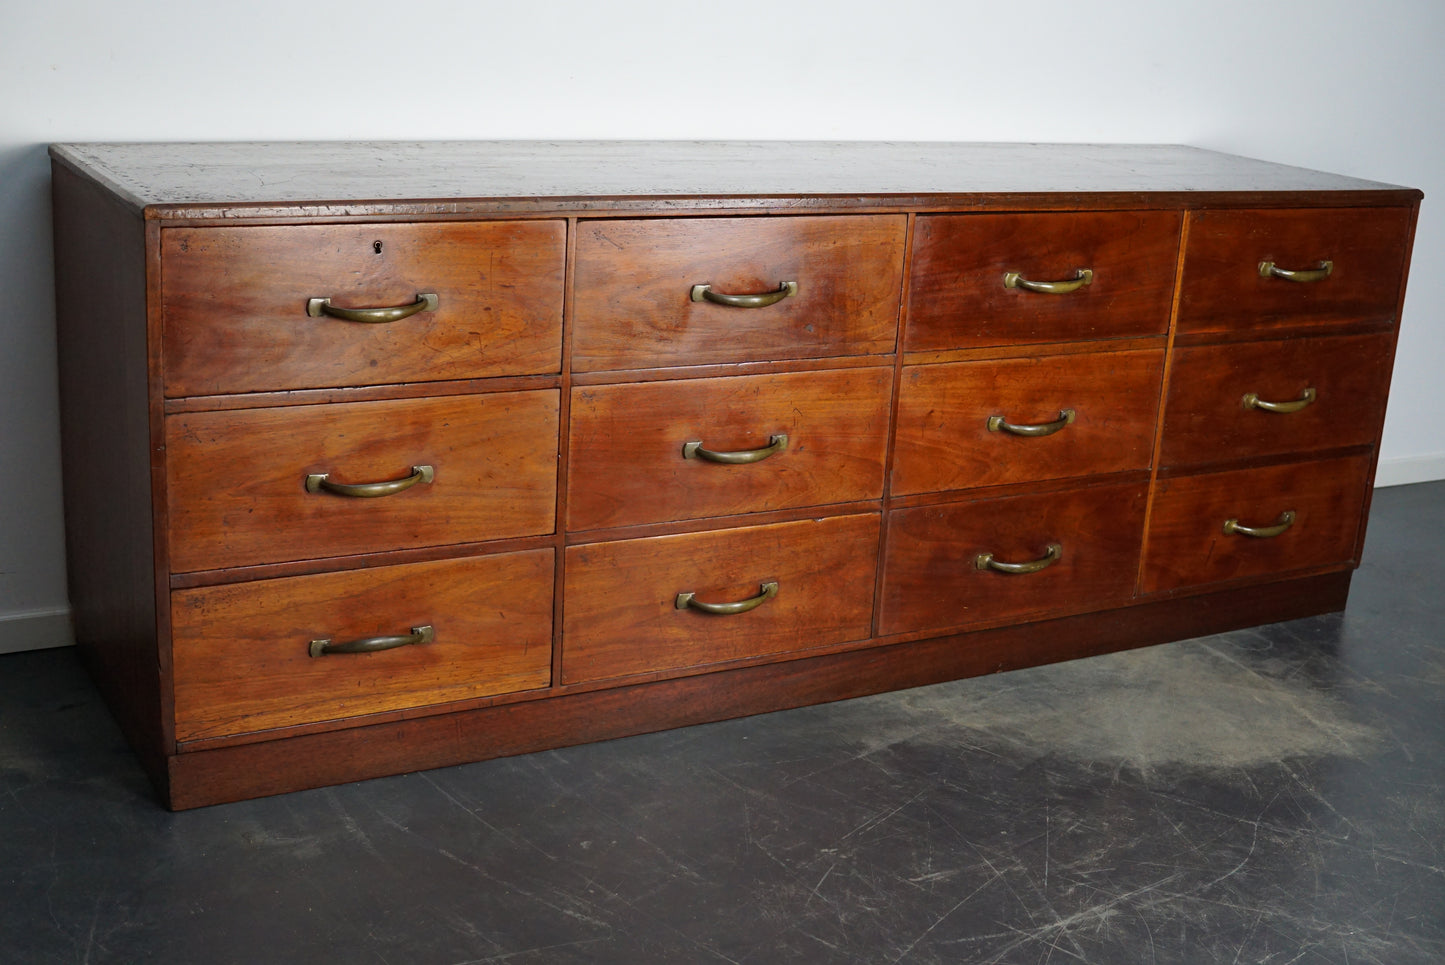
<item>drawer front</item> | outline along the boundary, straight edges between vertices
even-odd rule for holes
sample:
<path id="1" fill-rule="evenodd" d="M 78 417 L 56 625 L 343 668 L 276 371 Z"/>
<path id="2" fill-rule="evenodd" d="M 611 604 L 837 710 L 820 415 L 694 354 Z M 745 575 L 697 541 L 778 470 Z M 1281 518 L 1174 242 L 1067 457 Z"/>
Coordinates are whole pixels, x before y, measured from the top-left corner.
<path id="1" fill-rule="evenodd" d="M 906 221 L 902 215 L 588 221 L 578 224 L 573 369 L 584 371 L 890 353 L 895 348 Z M 796 292 L 762 307 L 742 307 L 692 299 L 694 286 L 707 285 L 712 296 L 779 293 L 783 282 L 796 282 Z"/>
<path id="2" fill-rule="evenodd" d="M 1369 457 L 1358 457 L 1180 477 L 1159 481 L 1146 545 L 1142 587 L 1146 594 L 1241 578 L 1265 576 L 1353 561 L 1368 483 Z M 1229 519 L 1260 532 L 1257 536 L 1225 531 Z M 1266 535 L 1286 522 L 1286 512 L 1294 516 L 1290 525 L 1276 536 Z"/>
<path id="3" fill-rule="evenodd" d="M 1391 333 L 1371 335 L 1246 343 L 1177 349 L 1171 372 L 1160 464 L 1167 466 L 1375 443 L 1384 417 L 1393 349 Z"/>
<path id="4" fill-rule="evenodd" d="M 892 378 L 892 369 L 869 369 L 649 383 L 575 389 L 571 409 L 568 527 L 575 530 L 753 512 L 881 498 Z M 756 459 L 750 462 L 721 462 L 717 459 Z"/>
<path id="5" fill-rule="evenodd" d="M 1160 334 L 1167 330 L 1179 240 L 1180 214 L 1166 211 L 1128 211 L 1107 213 L 1061 213 L 923 216 L 916 219 L 914 263 L 911 270 L 905 348 L 913 352 L 1008 344 Z M 1006 285 L 1006 277 L 1016 273 L 1024 282 L 1072 282 L 1083 269 L 1093 273 L 1089 282 L 1066 292 L 1034 291 L 1024 284 Z"/>
<path id="6" fill-rule="evenodd" d="M 171 570 L 179 572 L 552 533 L 558 435 L 558 392 L 541 391 L 414 400 L 354 403 L 175 415 L 166 418 Z M 308 476 L 325 474 L 327 486 L 415 480 L 407 489 L 373 499 L 307 489 Z M 417 467 L 432 467 L 430 481 Z"/>
<path id="7" fill-rule="evenodd" d="M 892 485 L 893 494 L 919 493 L 1149 468 L 1163 363 L 1163 350 L 1139 351 L 1015 359 L 905 367 L 901 386 Z"/>
<path id="8" fill-rule="evenodd" d="M 563 683 L 569 683 L 693 667 L 862 639 L 870 636 L 880 517 L 870 514 L 568 547 L 565 562 L 566 610 L 563 639 Z M 739 613 L 708 613 L 689 605 L 679 609 L 678 596 L 687 593 L 704 606 L 763 600 L 755 607 Z M 774 596 L 763 589 L 776 582 Z"/>
<path id="9" fill-rule="evenodd" d="M 560 371 L 565 222 L 529 222 L 214 227 L 167 229 L 161 233 L 165 393 L 178 396 L 552 373 Z M 328 297 L 336 308 L 398 307 L 416 303 L 419 294 L 436 294 L 436 307 L 396 321 L 380 323 L 308 316 L 308 300 Z"/>
<path id="10" fill-rule="evenodd" d="M 173 654 L 177 739 L 181 741 L 243 733 L 545 687 L 550 683 L 553 551 L 547 549 L 496 556 L 404 565 L 178 591 L 172 594 Z M 430 639 L 377 652 L 311 654 L 312 640 L 330 640 L 333 648 L 376 636 L 415 640 L 414 629 L 431 627 Z"/>
<path id="11" fill-rule="evenodd" d="M 1133 592 L 1143 531 L 1146 485 L 1113 485 L 894 511 L 890 516 L 880 619 L 881 634 L 948 629 L 1026 620 L 1104 608 L 1127 601 Z M 1021 565 L 1025 572 L 1011 572 L 997 568 Z"/>
<path id="12" fill-rule="evenodd" d="M 1271 325 L 1363 320 L 1394 321 L 1408 244 L 1412 212 L 1404 208 L 1372 209 L 1209 210 L 1192 213 L 1182 277 L 1178 327 L 1180 331 L 1223 331 Z M 1318 271 L 1324 262 L 1331 262 L 1329 274 L 1317 280 L 1292 280 L 1262 273 L 1261 264 L 1296 272 Z"/>

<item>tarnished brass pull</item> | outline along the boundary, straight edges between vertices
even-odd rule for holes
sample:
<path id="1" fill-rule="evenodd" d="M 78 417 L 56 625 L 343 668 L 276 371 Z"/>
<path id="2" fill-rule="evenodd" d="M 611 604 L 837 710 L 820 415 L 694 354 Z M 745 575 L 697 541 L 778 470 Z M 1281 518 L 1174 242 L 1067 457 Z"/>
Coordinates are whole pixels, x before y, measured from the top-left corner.
<path id="1" fill-rule="evenodd" d="M 419 293 L 413 303 L 404 306 L 392 307 L 352 309 L 333 306 L 329 297 L 317 297 L 309 299 L 307 303 L 307 315 L 311 317 L 329 316 L 348 321 L 367 323 L 384 323 L 397 321 L 425 311 L 435 311 L 439 305 L 439 296 L 434 293 Z"/>
<path id="2" fill-rule="evenodd" d="M 314 493 L 323 491 L 337 495 L 356 498 L 367 498 L 387 496 L 402 492 L 419 483 L 431 484 L 434 479 L 434 469 L 431 465 L 411 466 L 412 473 L 408 476 L 397 480 L 359 484 L 344 484 L 331 481 L 327 473 L 306 475 L 305 488 L 307 492 Z"/>
<path id="3" fill-rule="evenodd" d="M 715 604 L 698 601 L 693 592 L 685 592 L 678 595 L 675 602 L 676 609 L 683 610 L 691 608 L 708 614 L 721 615 L 740 614 L 756 608 L 776 596 L 779 590 L 779 582 L 771 581 L 760 585 L 760 594 L 740 602 Z"/>
<path id="4" fill-rule="evenodd" d="M 1004 276 L 1004 287 L 1012 289 L 1016 288 L 1038 293 L 1051 294 L 1066 294 L 1071 293 L 1091 284 L 1094 276 L 1092 269 L 1083 268 L 1077 269 L 1072 279 L 1057 281 L 1034 281 L 1023 278 L 1019 272 L 1007 272 Z"/>
<path id="5" fill-rule="evenodd" d="M 1222 528 L 1225 534 L 1237 534 L 1257 538 L 1272 538 L 1280 535 L 1290 528 L 1295 521 L 1296 515 L 1294 511 L 1285 511 L 1279 516 L 1277 521 L 1274 525 L 1261 527 L 1251 527 L 1239 523 L 1238 519 L 1232 518 L 1225 521 Z"/>
<path id="6" fill-rule="evenodd" d="M 769 445 L 759 449 L 735 451 L 714 451 L 703 448 L 701 439 L 684 443 L 682 454 L 684 459 L 699 459 L 710 462 L 724 464 L 745 464 L 758 462 L 786 449 L 788 444 L 788 435 L 780 433 L 769 436 Z"/>
<path id="7" fill-rule="evenodd" d="M 1262 278 L 1277 278 L 1295 282 L 1305 283 L 1322 281 L 1332 275 L 1333 261 L 1325 260 L 1317 263 L 1316 267 L 1312 269 L 1293 270 L 1281 268 L 1271 261 L 1262 261 L 1259 265 L 1259 273 Z"/>
<path id="8" fill-rule="evenodd" d="M 1245 409 L 1258 409 L 1270 412 L 1281 413 L 1293 413 L 1304 409 L 1316 400 L 1317 394 L 1316 389 L 1312 387 L 1306 387 L 1296 400 L 1284 402 L 1271 402 L 1260 399 L 1257 393 L 1249 393 L 1243 396 L 1242 404 Z"/>
<path id="9" fill-rule="evenodd" d="M 705 301 L 725 306 L 741 308 L 758 308 L 770 306 L 788 297 L 797 295 L 799 290 L 798 282 L 793 281 L 783 281 L 775 291 L 755 294 L 726 294 L 713 291 L 709 284 L 699 284 L 692 287 L 690 295 L 691 301 L 698 302 Z"/>
<path id="10" fill-rule="evenodd" d="M 336 644 L 329 638 L 311 640 L 309 647 L 309 653 L 312 658 L 328 655 L 366 653 L 377 652 L 415 644 L 425 644 L 433 641 L 435 635 L 434 628 L 428 625 L 411 628 L 410 635 L 368 637 Z"/>
<path id="11" fill-rule="evenodd" d="M 1007 422 L 1004 416 L 998 415 L 989 417 L 987 421 L 988 431 L 993 432 L 1001 431 L 1020 436 L 1036 437 L 1050 435 L 1059 431 L 1076 420 L 1076 411 L 1071 408 L 1060 410 L 1058 419 L 1050 422 L 1037 424 L 1014 424 Z"/>
<path id="12" fill-rule="evenodd" d="M 1006 563 L 997 561 L 992 553 L 979 554 L 975 559 L 974 564 L 977 570 L 991 570 L 1011 574 L 1026 574 L 1035 573 L 1047 568 L 1060 560 L 1062 556 L 1062 545 L 1057 543 L 1050 543 L 1047 547 L 1046 555 L 1040 559 L 1018 563 Z"/>

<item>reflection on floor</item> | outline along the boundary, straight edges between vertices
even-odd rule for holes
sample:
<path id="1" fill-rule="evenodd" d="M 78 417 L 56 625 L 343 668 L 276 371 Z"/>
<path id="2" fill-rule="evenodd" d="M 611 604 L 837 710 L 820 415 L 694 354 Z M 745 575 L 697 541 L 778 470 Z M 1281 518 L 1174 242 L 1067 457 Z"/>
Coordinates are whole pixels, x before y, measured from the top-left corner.
<path id="1" fill-rule="evenodd" d="M 695 728 L 172 815 L 162 810 L 69 650 L 0 656 L 0 959 L 17 962 L 278 963 L 775 963 L 1268 962 L 1441 963 L 1445 955 L 1445 482 L 1377 492 L 1367 551 L 1346 613 L 1060 665 Z"/>

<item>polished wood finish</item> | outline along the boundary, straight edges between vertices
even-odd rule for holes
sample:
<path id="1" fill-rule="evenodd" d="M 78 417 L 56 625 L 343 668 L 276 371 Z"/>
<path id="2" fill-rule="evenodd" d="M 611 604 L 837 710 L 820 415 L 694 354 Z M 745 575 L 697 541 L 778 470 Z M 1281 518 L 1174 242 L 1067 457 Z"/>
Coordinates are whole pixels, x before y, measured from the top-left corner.
<path id="1" fill-rule="evenodd" d="M 877 515 L 860 515 L 578 546 L 567 549 L 564 597 L 567 601 L 563 636 L 563 684 L 666 670 L 699 669 L 726 661 L 868 639 L 880 523 Z M 675 606 L 679 593 L 694 593 L 705 603 L 734 603 L 758 596 L 762 583 L 778 582 L 777 595 L 745 614 L 715 615 Z"/>
<path id="2" fill-rule="evenodd" d="M 1370 445 L 1381 432 L 1394 345 L 1392 332 L 1367 335 L 1283 340 L 1180 348 L 1176 351 L 1166 410 L 1160 465 L 1170 467 L 1297 452 Z M 1245 397 L 1252 394 L 1268 402 L 1300 401 L 1311 388 L 1315 399 L 1297 412 L 1275 412 L 1245 405 Z"/>
<path id="3" fill-rule="evenodd" d="M 549 391 L 184 414 L 166 420 L 171 566 L 180 572 L 550 533 L 553 529 L 558 429 L 558 392 Z M 305 489 L 307 475 L 326 473 L 335 483 L 354 484 L 401 479 L 423 464 L 433 466 L 435 480 L 380 498 L 352 498 Z"/>
<path id="4" fill-rule="evenodd" d="M 1142 588 L 1146 594 L 1248 577 L 1357 562 L 1356 538 L 1371 466 L 1367 456 L 1315 461 L 1170 478 L 1160 481 L 1153 506 L 1143 568 Z M 1264 538 L 1224 532 L 1224 523 L 1232 518 L 1249 527 L 1268 527 L 1278 522 L 1286 511 L 1294 514 L 1293 524 L 1278 537 Z"/>
<path id="5" fill-rule="evenodd" d="M 891 490 L 895 494 L 921 493 L 1149 468 L 1154 439 L 1164 352 L 1149 350 L 1012 359 L 904 367 Z M 989 418 L 1002 415 L 1010 424 L 1039 425 L 1057 421 L 1068 408 L 1075 412 L 1074 420 L 1050 435 L 1031 437 L 989 430 Z"/>
<path id="6" fill-rule="evenodd" d="M 379 225 L 315 225 L 276 227 L 176 227 L 162 231 L 166 395 L 174 397 L 551 373 L 559 372 L 565 233 L 563 221 Z M 421 292 L 438 295 L 439 308 L 382 325 L 306 315 L 307 300 L 324 296 L 341 308 L 389 307 L 411 304 Z"/>
<path id="7" fill-rule="evenodd" d="M 573 367 L 579 371 L 643 368 L 676 365 L 889 353 L 895 347 L 905 224 L 902 216 L 856 216 L 820 218 L 674 219 L 638 221 L 590 221 L 579 224 L 574 308 Z M 797 294 L 764 308 L 740 308 L 689 300 L 694 285 L 706 284 L 724 294 L 766 293 L 787 280 L 798 284 Z"/>
<path id="8" fill-rule="evenodd" d="M 1206 211 L 1191 212 L 1182 278 L 1178 326 L 1180 332 L 1252 330 L 1273 326 L 1363 320 L 1392 322 L 1397 318 L 1399 291 L 1414 216 L 1410 207 L 1355 210 L 1351 209 Z M 1289 270 L 1310 269 L 1327 260 L 1334 262 L 1331 276 L 1322 282 L 1304 283 L 1260 276 L 1259 265 L 1267 260 Z"/>
<path id="9" fill-rule="evenodd" d="M 550 683 L 553 552 L 549 549 L 184 590 L 172 593 L 177 739 L 181 742 L 545 687 Z M 434 641 L 379 652 L 309 656 L 309 641 L 328 638 L 340 643 L 368 637 L 403 635 L 422 625 L 434 628 Z"/>
<path id="10" fill-rule="evenodd" d="M 1156 211 L 923 216 L 916 223 L 905 348 L 916 351 L 1037 342 L 1161 334 L 1167 330 L 1179 240 L 1179 212 Z M 1067 281 L 1083 268 L 1093 272 L 1092 282 L 1067 294 L 1041 293 L 1004 285 L 1005 274 L 1015 272 L 1032 281 Z"/>
<path id="11" fill-rule="evenodd" d="M 1343 608 L 1360 541 L 1419 192 L 1178 147 L 760 143 L 77 145 L 53 147 L 69 551 L 78 635 L 127 733 L 171 807 L 186 807 L 870 693 Z M 331 295 L 342 305 L 400 304 L 438 287 L 439 310 L 381 326 L 304 317 L 305 299 Z M 1331 258 L 1328 281 L 1262 289 L 1236 271 L 1240 250 L 1250 259 Z M 433 465 L 434 481 L 372 500 L 306 492 L 308 473 L 351 484 L 399 479 Z M 1261 430 L 1232 396 L 1298 393 L 1306 368 L 1318 399 Z M 308 656 L 314 638 L 398 637 L 432 624 L 436 639 L 371 654 Z M 1003 272 L 1059 282 L 1059 266 L 1094 271 L 1092 283 L 1064 296 L 1004 289 Z M 786 280 L 799 292 L 764 308 L 737 308 L 690 300 L 695 283 L 729 294 L 767 292 Z M 747 466 L 683 460 L 687 441 L 720 451 L 759 449 L 784 432 L 790 444 Z M 990 415 L 1023 425 L 1053 422 L 1067 408 L 1076 418 L 1051 436 L 988 433 Z M 1290 507 L 1295 524 L 1269 540 L 1224 534 L 1223 519 L 1266 528 Z M 977 568 L 982 553 L 1004 566 L 1041 559 L 1053 564 L 1022 574 Z M 778 586 L 746 612 L 704 613 L 686 603 L 737 604 Z"/>
<path id="12" fill-rule="evenodd" d="M 568 529 L 581 530 L 879 499 L 882 495 L 892 368 L 866 368 L 780 375 L 627 384 L 573 389 L 570 435 Z M 707 449 L 729 452 L 763 449 L 778 434 L 787 435 L 787 447 L 756 463 L 734 465 L 684 458 L 684 443 L 700 440 Z"/>
<path id="13" fill-rule="evenodd" d="M 1143 534 L 1146 486 L 1125 484 L 904 509 L 890 514 L 879 628 L 884 635 L 924 630 L 938 631 L 1027 620 L 1119 605 L 1131 598 Z M 1062 547 L 1058 561 L 1035 573 L 1011 573 L 977 568 L 977 557 L 987 553 L 1001 562 L 1017 563 L 1046 558 L 1050 545 Z"/>
<path id="14" fill-rule="evenodd" d="M 504 703 L 442 716 L 425 716 L 336 731 L 176 755 L 167 762 L 172 808 L 191 808 L 331 784 L 524 753 L 914 687 L 1216 633 L 1340 610 L 1345 606 L 1351 574 L 1347 571 L 1226 590 L 1206 595 L 1154 599 L 1120 609 L 716 671 L 712 673 L 595 689 L 562 691 L 544 700 Z"/>

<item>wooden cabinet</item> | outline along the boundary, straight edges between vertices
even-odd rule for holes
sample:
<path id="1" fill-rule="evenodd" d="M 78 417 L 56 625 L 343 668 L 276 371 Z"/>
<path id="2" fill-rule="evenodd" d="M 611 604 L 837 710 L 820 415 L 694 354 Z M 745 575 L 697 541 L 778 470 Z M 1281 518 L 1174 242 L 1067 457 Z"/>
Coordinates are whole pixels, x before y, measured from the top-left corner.
<path id="1" fill-rule="evenodd" d="M 582 142 L 390 145 L 66 145 L 53 148 L 67 542 L 77 641 L 168 806 L 182 808 L 830 700 L 1341 609 L 1360 553 L 1419 192 L 1178 147 Z"/>

